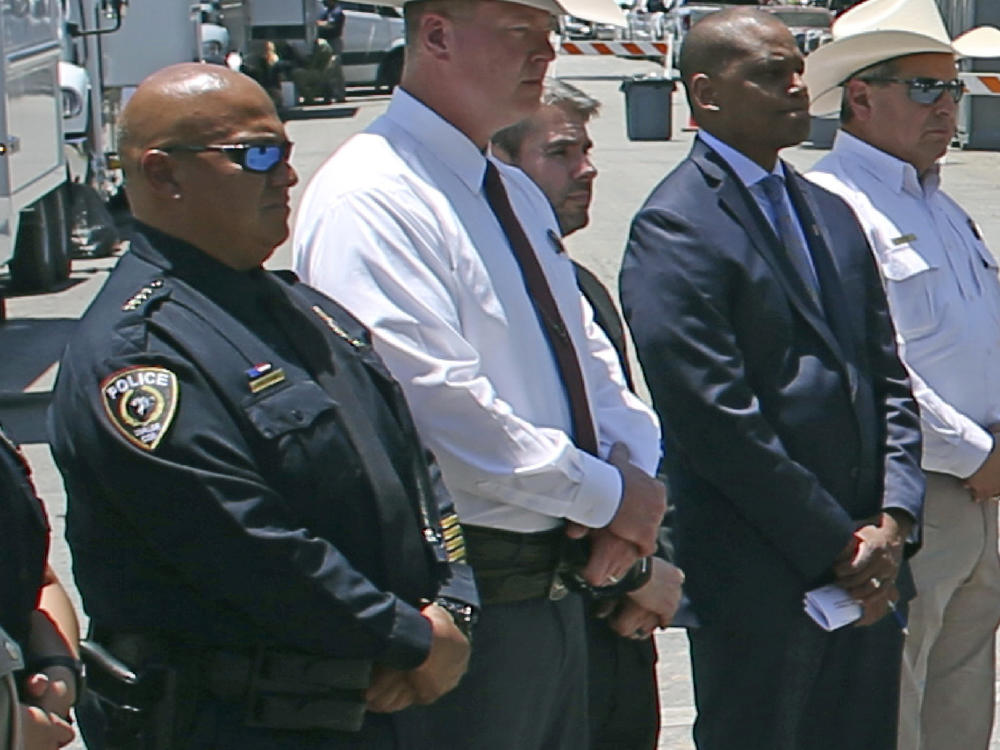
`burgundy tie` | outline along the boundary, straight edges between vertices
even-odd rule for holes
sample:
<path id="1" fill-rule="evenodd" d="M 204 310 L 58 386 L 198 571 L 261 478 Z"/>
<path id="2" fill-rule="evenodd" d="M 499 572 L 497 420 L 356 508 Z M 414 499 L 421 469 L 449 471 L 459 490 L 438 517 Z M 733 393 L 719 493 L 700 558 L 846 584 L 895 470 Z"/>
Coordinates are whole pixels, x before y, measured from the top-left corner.
<path id="1" fill-rule="evenodd" d="M 573 426 L 573 435 L 577 447 L 593 455 L 598 455 L 598 445 L 579 360 L 541 266 L 527 237 L 511 206 L 497 168 L 487 159 L 484 187 L 487 199 L 507 238 L 521 271 L 523 280 L 554 355 L 569 402 Z"/>

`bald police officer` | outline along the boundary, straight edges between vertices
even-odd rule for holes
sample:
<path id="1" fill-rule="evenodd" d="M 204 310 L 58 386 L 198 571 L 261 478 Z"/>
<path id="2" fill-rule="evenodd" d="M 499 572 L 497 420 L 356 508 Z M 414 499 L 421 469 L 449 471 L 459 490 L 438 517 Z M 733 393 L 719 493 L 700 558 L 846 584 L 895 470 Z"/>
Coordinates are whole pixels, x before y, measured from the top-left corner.
<path id="1" fill-rule="evenodd" d="M 403 709 L 432 701 L 455 686 L 466 667 L 476 599 L 464 558 L 463 539 L 434 466 L 428 465 L 400 392 L 372 350 L 365 329 L 331 299 L 260 267 L 288 232 L 289 190 L 298 180 L 288 160 L 292 146 L 267 94 L 247 77 L 220 68 L 186 64 L 163 69 L 142 83 L 124 112 L 121 146 L 128 193 L 138 224 L 132 243 L 83 319 L 62 361 L 51 414 L 54 453 L 68 488 L 68 532 L 77 579 L 98 642 L 140 676 L 166 670 L 163 685 L 143 707 L 152 718 L 135 732 L 159 748 L 421 748 L 420 711 Z"/>

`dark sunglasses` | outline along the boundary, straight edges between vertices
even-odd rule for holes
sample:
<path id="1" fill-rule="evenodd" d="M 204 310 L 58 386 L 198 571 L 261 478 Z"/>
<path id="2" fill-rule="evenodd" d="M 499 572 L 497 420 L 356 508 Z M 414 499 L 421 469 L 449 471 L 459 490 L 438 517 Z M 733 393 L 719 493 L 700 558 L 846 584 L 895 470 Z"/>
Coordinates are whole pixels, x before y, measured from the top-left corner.
<path id="1" fill-rule="evenodd" d="M 248 172 L 259 173 L 268 173 L 282 163 L 287 163 L 294 143 L 286 141 L 278 143 L 263 143 L 219 144 L 199 146 L 178 145 L 159 147 L 159 150 L 166 152 L 177 151 L 196 152 L 215 151 L 223 153 L 233 162 Z"/>
<path id="2" fill-rule="evenodd" d="M 958 104 L 966 89 L 964 84 L 959 78 L 947 81 L 938 79 L 921 77 L 909 79 L 903 79 L 891 77 L 884 78 L 864 78 L 858 79 L 868 83 L 898 83 L 907 85 L 908 98 L 921 105 L 930 105 L 938 101 L 944 93 L 948 92 L 954 101 Z"/>

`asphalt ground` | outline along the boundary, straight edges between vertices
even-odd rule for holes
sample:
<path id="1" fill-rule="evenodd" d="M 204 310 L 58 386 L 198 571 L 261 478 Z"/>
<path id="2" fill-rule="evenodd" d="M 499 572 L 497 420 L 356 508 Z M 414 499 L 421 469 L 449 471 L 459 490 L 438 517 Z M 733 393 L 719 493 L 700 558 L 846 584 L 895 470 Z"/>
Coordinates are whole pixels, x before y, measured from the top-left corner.
<path id="1" fill-rule="evenodd" d="M 673 96 L 671 141 L 629 141 L 626 135 L 624 94 L 619 90 L 623 78 L 663 72 L 651 62 L 602 57 L 559 57 L 550 70 L 603 102 L 602 111 L 589 128 L 595 144 L 594 158 L 598 171 L 590 226 L 567 238 L 569 253 L 593 269 L 613 290 L 617 285 L 617 273 L 631 217 L 655 185 L 689 150 L 694 133 L 683 131 L 688 115 L 680 90 Z M 0 419 L 14 431 L 34 469 L 35 482 L 48 507 L 53 528 L 52 562 L 80 606 L 72 581 L 69 552 L 63 539 L 65 496 L 45 441 L 44 412 L 60 352 L 77 321 L 115 263 L 112 259 L 74 261 L 71 279 L 59 292 L 9 298 L 7 304 L 8 321 L 0 327 Z M 287 127 L 295 146 L 292 161 L 302 180 L 292 192 L 295 206 L 310 175 L 335 148 L 382 113 L 390 97 L 380 93 L 354 90 L 343 105 L 311 108 L 293 113 Z M 658 635 L 662 729 L 659 750 L 690 750 L 694 708 L 686 639 L 682 631 L 670 629 Z M 1000 248 L 1000 207 L 996 185 L 1000 161 L 999 153 L 951 150 L 946 158 L 944 188 L 976 218 L 992 248 Z M 810 167 L 824 152 L 804 146 L 786 149 L 782 155 L 801 170 Z M 274 269 L 290 266 L 290 244 L 283 244 L 267 264 Z M 990 748 L 1000 749 L 1000 738 L 995 738 Z"/>

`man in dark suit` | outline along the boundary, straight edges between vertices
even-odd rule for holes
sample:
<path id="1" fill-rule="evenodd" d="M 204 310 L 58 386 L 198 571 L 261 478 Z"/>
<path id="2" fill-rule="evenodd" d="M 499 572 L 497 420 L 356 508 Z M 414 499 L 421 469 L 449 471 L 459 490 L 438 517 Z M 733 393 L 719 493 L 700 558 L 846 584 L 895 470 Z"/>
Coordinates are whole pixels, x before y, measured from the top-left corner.
<path id="1" fill-rule="evenodd" d="M 701 131 L 691 153 L 654 191 L 634 220 L 621 276 L 623 305 L 663 428 L 669 494 L 676 507 L 676 562 L 687 574 L 685 589 L 703 626 L 690 632 L 698 720 L 693 733 L 701 750 L 742 748 L 815 750 L 847 748 L 894 749 L 903 602 L 913 590 L 902 557 L 907 540 L 916 539 L 924 487 L 919 465 L 919 425 L 906 374 L 898 359 L 886 301 L 863 234 L 846 203 L 804 180 L 777 157 L 779 149 L 800 142 L 808 132 L 808 94 L 801 80 L 803 58 L 782 22 L 756 9 L 743 8 L 715 13 L 690 30 L 679 63 L 692 111 Z M 802 612 L 805 592 L 835 582 L 862 605 L 856 624 L 826 633 Z"/>

